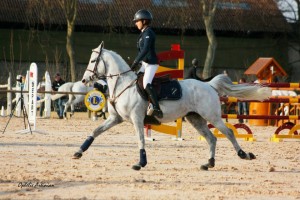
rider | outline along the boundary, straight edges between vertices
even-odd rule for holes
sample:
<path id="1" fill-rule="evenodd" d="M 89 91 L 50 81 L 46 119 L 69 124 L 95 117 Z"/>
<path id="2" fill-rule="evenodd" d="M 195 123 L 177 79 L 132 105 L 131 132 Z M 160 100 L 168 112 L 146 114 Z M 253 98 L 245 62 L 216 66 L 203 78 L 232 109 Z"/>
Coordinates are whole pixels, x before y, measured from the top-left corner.
<path id="1" fill-rule="evenodd" d="M 185 79 L 191 79 L 202 80 L 200 72 L 200 67 L 198 65 L 198 61 L 195 57 L 192 61 L 192 66 L 187 73 Z"/>
<path id="2" fill-rule="evenodd" d="M 65 104 L 67 100 L 64 96 L 60 98 L 56 100 L 55 99 L 54 106 L 56 109 L 56 111 L 59 117 L 59 119 L 63 119 L 64 105 Z M 58 88 L 66 82 L 61 78 L 60 73 L 56 73 L 55 78 L 54 76 L 55 80 L 52 83 L 52 90 L 54 91 L 58 91 Z"/>
<path id="3" fill-rule="evenodd" d="M 194 79 L 199 80 L 203 82 L 208 82 L 214 78 L 214 76 L 210 76 L 210 77 L 203 79 L 205 78 L 202 78 L 200 66 L 199 68 L 198 63 L 199 63 L 198 61 L 195 57 L 192 61 L 192 67 L 190 67 L 185 76 L 185 79 Z"/>
<path id="4" fill-rule="evenodd" d="M 154 32 L 150 26 L 150 24 L 153 18 L 151 13 L 148 10 L 142 9 L 135 13 L 133 21 L 137 27 L 141 32 L 138 38 L 137 47 L 139 52 L 137 56 L 131 66 L 131 69 L 135 71 L 144 72 L 143 82 L 143 86 L 148 95 L 149 99 L 153 106 L 153 112 L 150 114 L 159 118 L 163 118 L 163 114 L 160 108 L 158 101 L 156 92 L 151 84 L 154 77 L 155 73 L 158 68 L 158 59 L 155 50 L 155 41 L 156 37 Z M 141 65 L 141 69 L 138 69 L 140 66 Z"/>

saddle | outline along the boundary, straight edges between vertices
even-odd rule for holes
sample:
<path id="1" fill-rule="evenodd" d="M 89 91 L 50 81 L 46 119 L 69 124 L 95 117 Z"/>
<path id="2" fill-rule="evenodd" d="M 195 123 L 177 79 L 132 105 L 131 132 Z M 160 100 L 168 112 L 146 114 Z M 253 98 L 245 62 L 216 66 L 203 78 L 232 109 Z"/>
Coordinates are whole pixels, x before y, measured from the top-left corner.
<path id="1" fill-rule="evenodd" d="M 158 99 L 158 101 L 167 100 L 179 100 L 182 96 L 182 92 L 181 87 L 178 81 L 176 80 L 171 79 L 170 75 L 166 74 L 168 75 L 153 78 L 152 85 L 153 87 L 156 91 Z M 144 100 L 148 101 L 148 95 L 144 89 L 143 86 L 143 79 L 144 73 L 139 73 L 138 76 L 137 82 L 136 84 L 137 90 L 140 95 Z M 148 124 L 148 125 L 152 124 L 153 125 L 159 125 L 162 123 L 155 118 L 156 117 L 146 115 L 144 119 L 144 125 Z"/>
<path id="2" fill-rule="evenodd" d="M 154 77 L 152 84 L 153 87 L 156 91 L 158 99 L 158 101 L 167 100 L 179 100 L 182 96 L 182 90 L 180 85 L 178 81 L 173 79 L 172 80 L 169 74 L 162 76 L 158 77 Z M 146 92 L 143 87 L 143 81 L 144 73 L 139 73 L 136 85 L 138 93 L 140 94 L 143 99 L 147 101 L 148 100 L 148 96 Z"/>

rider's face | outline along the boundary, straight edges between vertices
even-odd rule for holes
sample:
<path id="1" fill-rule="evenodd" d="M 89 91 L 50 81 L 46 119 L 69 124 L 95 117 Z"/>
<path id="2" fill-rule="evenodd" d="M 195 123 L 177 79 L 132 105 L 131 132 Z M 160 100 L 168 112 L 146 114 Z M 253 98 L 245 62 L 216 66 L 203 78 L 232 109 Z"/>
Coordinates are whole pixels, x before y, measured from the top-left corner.
<path id="1" fill-rule="evenodd" d="M 55 76 L 55 80 L 58 81 L 62 78 L 59 76 Z"/>
<path id="2" fill-rule="evenodd" d="M 137 20 L 135 23 L 135 24 L 139 30 L 142 30 L 143 26 L 142 20 Z"/>

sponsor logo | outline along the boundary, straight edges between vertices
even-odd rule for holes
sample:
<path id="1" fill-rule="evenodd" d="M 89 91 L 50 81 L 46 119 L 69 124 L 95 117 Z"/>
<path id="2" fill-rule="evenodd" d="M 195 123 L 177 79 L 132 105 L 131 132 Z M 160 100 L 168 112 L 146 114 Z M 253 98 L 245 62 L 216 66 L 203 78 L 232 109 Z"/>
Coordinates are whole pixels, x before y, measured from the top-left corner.
<path id="1" fill-rule="evenodd" d="M 94 111 L 94 112 L 97 111 L 102 110 L 100 109 L 104 108 L 106 101 L 104 94 L 97 90 L 93 90 L 89 92 L 88 92 L 85 97 L 85 104 L 89 110 Z"/>

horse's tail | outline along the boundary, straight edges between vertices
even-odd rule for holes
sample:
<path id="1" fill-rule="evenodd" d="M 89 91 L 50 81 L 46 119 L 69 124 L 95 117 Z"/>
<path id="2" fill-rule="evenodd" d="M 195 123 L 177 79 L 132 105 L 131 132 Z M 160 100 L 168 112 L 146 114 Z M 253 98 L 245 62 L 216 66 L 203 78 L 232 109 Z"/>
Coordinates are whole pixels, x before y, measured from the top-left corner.
<path id="1" fill-rule="evenodd" d="M 257 100 L 261 101 L 267 99 L 272 96 L 272 92 L 271 88 L 260 86 L 262 85 L 242 84 L 233 84 L 231 80 L 228 76 L 221 74 L 216 76 L 210 81 L 207 83 L 210 85 L 218 92 L 219 96 L 225 96 L 223 95 L 235 97 L 242 100 Z"/>
<path id="2" fill-rule="evenodd" d="M 58 92 L 71 92 L 72 88 L 74 84 L 73 82 L 68 82 L 64 84 L 58 88 Z M 67 95 L 68 94 L 54 94 L 56 95 L 51 95 L 51 100 L 53 101 Z"/>
<path id="3" fill-rule="evenodd" d="M 54 101 L 64 96 L 66 96 L 66 94 L 54 94 L 56 95 L 51 95 L 51 100 Z"/>

